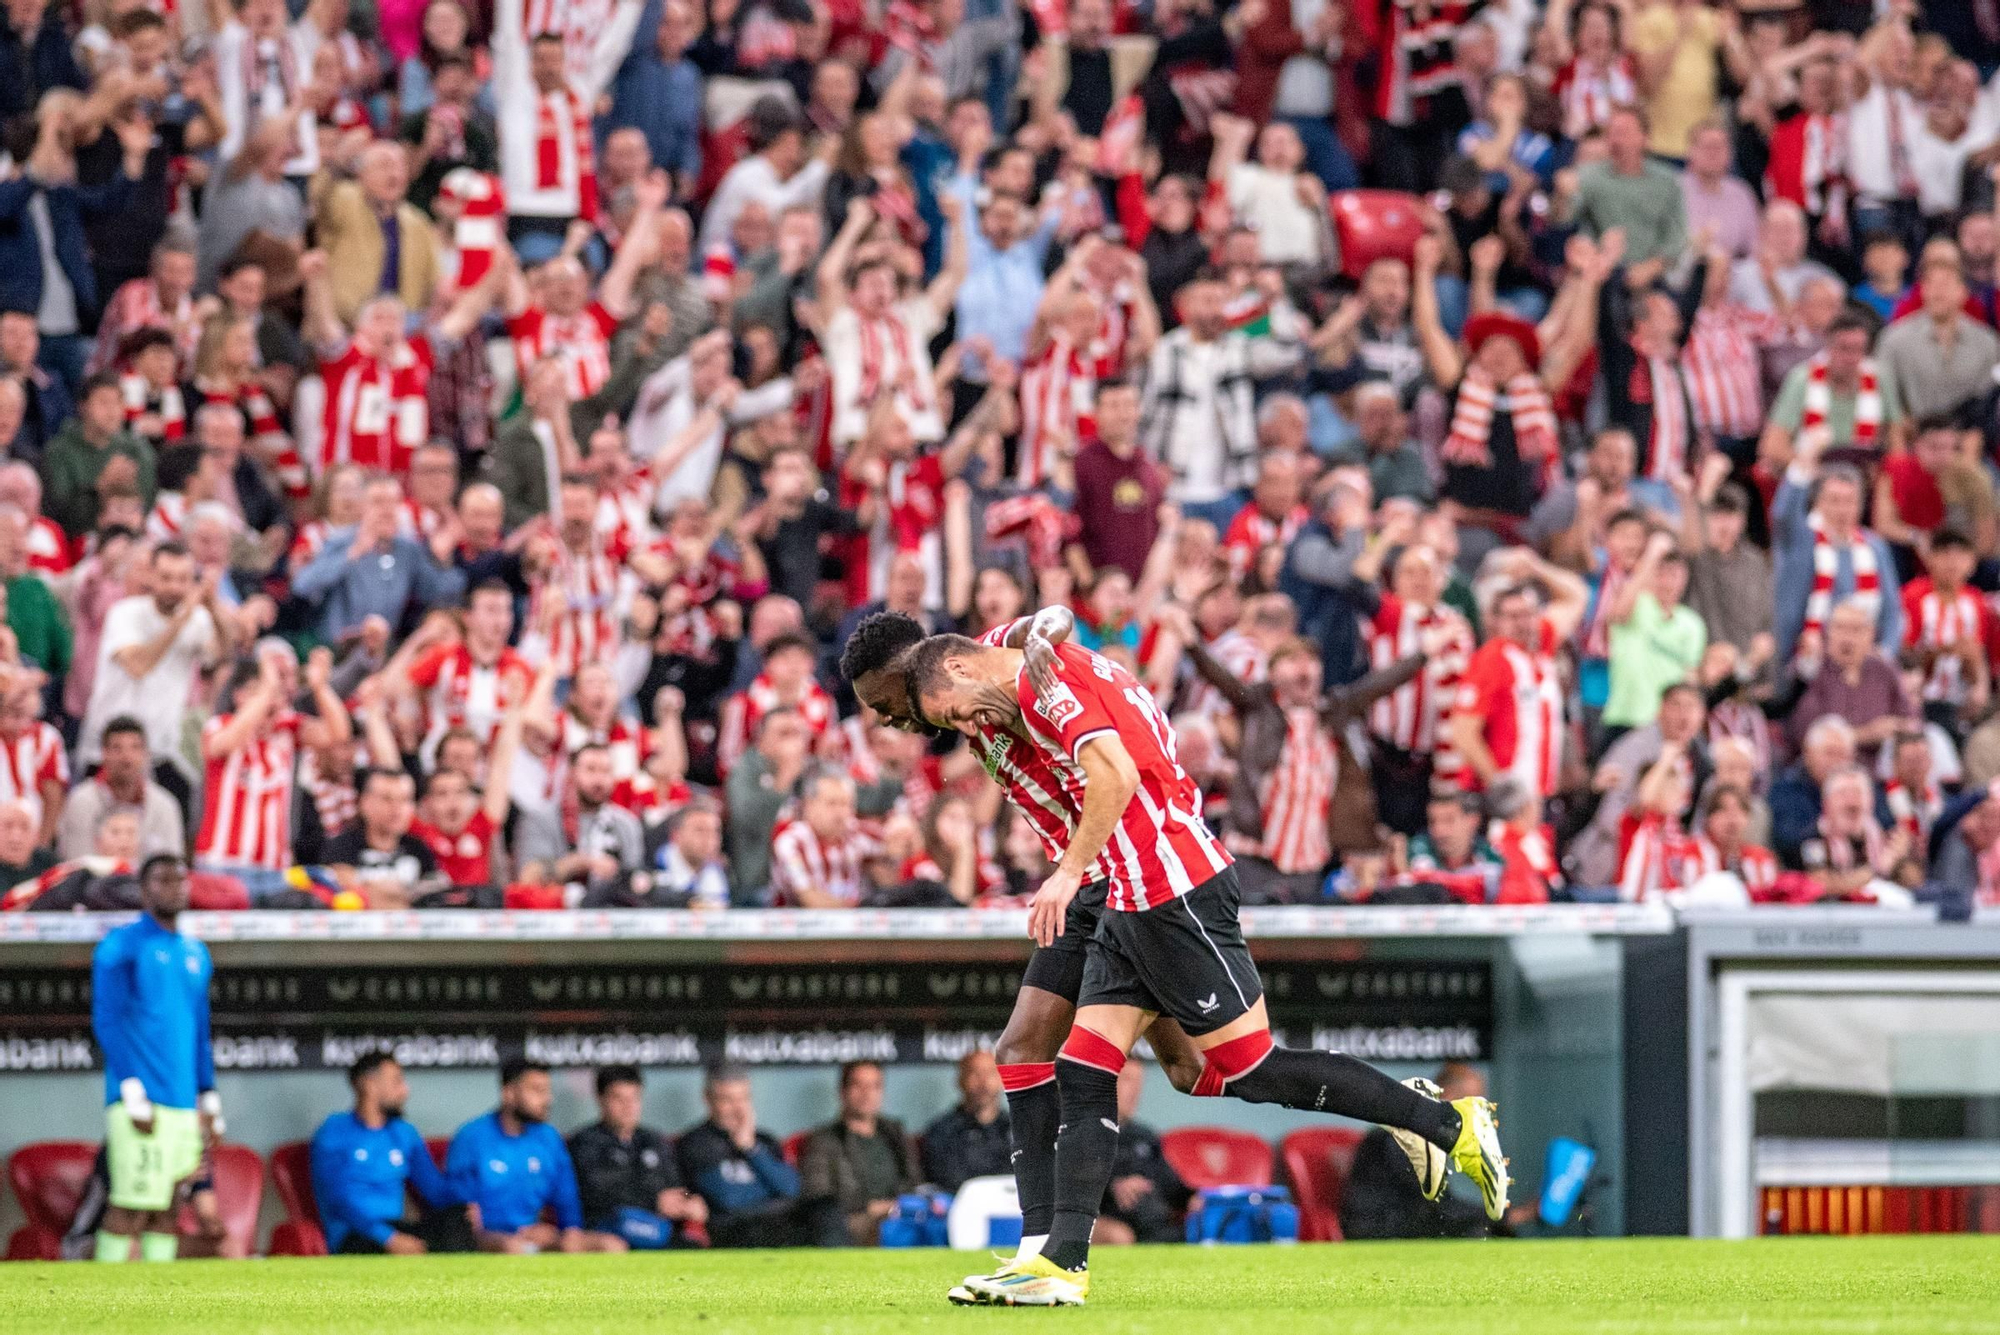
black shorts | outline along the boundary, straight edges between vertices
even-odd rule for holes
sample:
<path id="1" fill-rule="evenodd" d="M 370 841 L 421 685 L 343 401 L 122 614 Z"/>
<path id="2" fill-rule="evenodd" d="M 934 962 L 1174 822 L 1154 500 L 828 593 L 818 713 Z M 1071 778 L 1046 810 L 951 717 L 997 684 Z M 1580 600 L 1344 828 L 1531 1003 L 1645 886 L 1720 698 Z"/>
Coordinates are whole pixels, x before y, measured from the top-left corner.
<path id="1" fill-rule="evenodd" d="M 1063 933 L 1048 946 L 1036 946 L 1022 974 L 1021 984 L 1052 993 L 1075 1005 L 1084 979 L 1086 955 L 1106 903 L 1107 883 L 1100 879 L 1082 885 L 1067 909 Z"/>
<path id="2" fill-rule="evenodd" d="M 1261 997 L 1261 982 L 1238 925 L 1239 886 L 1233 865 L 1169 904 L 1142 911 L 1104 911 L 1087 955 L 1078 1008 L 1094 1005 L 1130 1006 L 1170 1017 L 1191 1037 L 1211 1033 L 1247 1013 Z"/>

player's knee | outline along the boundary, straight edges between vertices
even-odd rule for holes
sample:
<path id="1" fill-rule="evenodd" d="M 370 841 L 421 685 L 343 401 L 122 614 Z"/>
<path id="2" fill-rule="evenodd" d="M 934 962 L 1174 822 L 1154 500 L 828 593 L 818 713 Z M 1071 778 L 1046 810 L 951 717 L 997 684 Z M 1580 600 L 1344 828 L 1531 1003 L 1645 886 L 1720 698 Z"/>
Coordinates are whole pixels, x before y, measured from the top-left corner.
<path id="1" fill-rule="evenodd" d="M 1207 1092 L 1198 1088 L 1205 1068 L 1204 1063 L 1197 1057 L 1190 1059 L 1162 1059 L 1161 1064 L 1162 1069 L 1174 1089 L 1185 1094 L 1201 1094 Z"/>
<path id="2" fill-rule="evenodd" d="M 1047 1026 L 1023 1022 L 1019 1015 L 1010 1019 L 1006 1028 L 995 1042 L 994 1055 L 997 1064 L 1003 1066 L 1040 1064 L 1053 1061 L 1061 1047 L 1062 1037 Z"/>
<path id="3" fill-rule="evenodd" d="M 1250 1102 L 1275 1101 L 1268 1069 L 1276 1052 L 1269 1031 L 1265 1029 L 1243 1034 L 1203 1050 L 1204 1067 L 1191 1092 L 1203 1096 L 1218 1096 L 1225 1093 Z"/>

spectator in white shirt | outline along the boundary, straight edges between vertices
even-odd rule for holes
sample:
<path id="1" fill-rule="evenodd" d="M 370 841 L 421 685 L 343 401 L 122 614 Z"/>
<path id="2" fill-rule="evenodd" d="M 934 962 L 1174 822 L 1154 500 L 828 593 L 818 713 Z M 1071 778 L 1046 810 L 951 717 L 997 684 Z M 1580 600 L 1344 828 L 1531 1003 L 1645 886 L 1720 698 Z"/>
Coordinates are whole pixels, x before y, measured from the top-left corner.
<path id="1" fill-rule="evenodd" d="M 738 216 L 749 202 L 761 203 L 774 220 L 794 206 L 817 203 L 830 171 L 827 161 L 817 157 L 808 160 L 803 124 L 783 99 L 773 96 L 760 99 L 748 113 L 748 133 L 752 154 L 731 168 L 721 181 L 704 214 L 699 239 L 702 252 L 728 244 Z"/>

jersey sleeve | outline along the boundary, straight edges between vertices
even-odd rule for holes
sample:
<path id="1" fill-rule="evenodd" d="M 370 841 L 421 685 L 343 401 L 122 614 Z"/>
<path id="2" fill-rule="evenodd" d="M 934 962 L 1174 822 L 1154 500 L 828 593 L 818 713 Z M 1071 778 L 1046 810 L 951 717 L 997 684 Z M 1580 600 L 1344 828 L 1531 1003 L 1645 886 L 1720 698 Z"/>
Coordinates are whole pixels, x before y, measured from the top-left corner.
<path id="1" fill-rule="evenodd" d="M 442 673 L 444 665 L 455 651 L 457 646 L 446 644 L 436 646 L 422 654 L 410 668 L 408 674 L 409 680 L 417 686 L 428 689 L 436 685 Z"/>
<path id="2" fill-rule="evenodd" d="M 1460 681 L 1455 707 L 1460 712 L 1489 717 L 1506 704 L 1510 687 L 1504 659 L 1496 654 L 1479 653 L 1474 655 Z"/>
<path id="3" fill-rule="evenodd" d="M 1059 654 L 1056 670 L 1056 685 L 1046 694 L 1039 693 L 1024 673 L 1022 691 L 1023 714 L 1030 727 L 1055 740 L 1074 761 L 1079 758 L 1082 745 L 1098 735 L 1119 732 L 1118 721 L 1106 698 L 1111 683 L 1099 679 L 1086 665 L 1089 657 L 1081 649 Z"/>
<path id="4" fill-rule="evenodd" d="M 591 319 L 597 326 L 601 334 L 607 342 L 614 338 L 618 331 L 619 323 L 600 302 L 592 302 L 587 309 Z"/>
<path id="5" fill-rule="evenodd" d="M 1012 635 L 1016 629 L 1032 619 L 1029 617 L 1019 617 L 988 630 L 977 639 L 980 644 L 990 647 L 1005 647 L 1008 637 Z"/>

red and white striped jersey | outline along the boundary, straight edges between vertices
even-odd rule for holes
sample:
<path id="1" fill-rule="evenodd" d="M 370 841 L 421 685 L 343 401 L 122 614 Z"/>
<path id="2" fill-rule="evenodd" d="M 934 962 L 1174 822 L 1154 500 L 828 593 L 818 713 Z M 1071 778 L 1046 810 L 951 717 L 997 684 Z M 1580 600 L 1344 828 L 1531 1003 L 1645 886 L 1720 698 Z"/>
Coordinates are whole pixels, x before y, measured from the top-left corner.
<path id="1" fill-rule="evenodd" d="M 612 767 L 614 782 L 613 805 L 628 806 L 630 801 L 620 801 L 618 794 L 623 791 L 629 800 L 637 800 L 636 782 L 643 776 L 643 766 L 652 749 L 652 734 L 637 721 L 616 715 L 607 728 L 591 728 L 571 710 L 565 709 L 556 715 L 549 764 L 549 796 L 552 801 L 567 783 L 570 759 L 586 745 L 595 744 L 606 748 Z"/>
<path id="2" fill-rule="evenodd" d="M 975 879 L 975 904 L 981 907 L 992 906 L 1004 902 L 1005 873 L 997 862 L 983 853 L 976 858 Z M 928 852 L 921 852 L 904 862 L 898 873 L 901 881 L 924 880 L 949 885 L 950 876 Z"/>
<path id="3" fill-rule="evenodd" d="M 728 697 L 722 707 L 717 738 L 717 765 L 719 773 L 726 774 L 749 748 L 765 715 L 787 705 L 797 710 L 808 726 L 815 742 L 834 724 L 837 712 L 832 699 L 814 680 L 808 679 L 799 698 L 792 701 L 785 701 L 767 675 L 761 672 L 745 689 Z"/>
<path id="4" fill-rule="evenodd" d="M 1729 872 L 1738 876 L 1753 896 L 1769 890 L 1775 885 L 1779 872 L 1777 860 L 1770 851 L 1753 845 L 1740 845 L 1734 859 L 1726 858 L 1706 834 L 1694 838 L 1693 863 L 1693 878 L 1717 872 Z"/>
<path id="5" fill-rule="evenodd" d="M 61 527 L 45 516 L 37 515 L 30 520 L 25 539 L 27 565 L 30 569 L 53 574 L 63 573 L 73 567 L 72 550 Z"/>
<path id="6" fill-rule="evenodd" d="M 1676 822 L 1654 812 L 1641 816 L 1629 811 L 1620 820 L 1619 898 L 1626 902 L 1639 903 L 1688 888 L 1701 874 L 1700 854 L 1696 844 Z"/>
<path id="7" fill-rule="evenodd" d="M 1777 320 L 1731 303 L 1720 306 L 1703 306 L 1695 315 L 1681 363 L 1696 428 L 1711 435 L 1744 439 L 1759 435 L 1764 407 L 1759 346 L 1777 335 L 1781 327 Z"/>
<path id="8" fill-rule="evenodd" d="M 41 820 L 44 805 L 41 787 L 46 782 L 54 782 L 66 791 L 70 781 L 70 770 L 66 748 L 59 733 L 46 721 L 36 720 L 16 735 L 0 734 L 0 800 L 17 800 L 27 805 L 37 822 Z"/>
<path id="9" fill-rule="evenodd" d="M 1927 784 L 1921 793 L 1914 792 L 1897 779 L 1891 778 L 1882 785 L 1883 800 L 1893 820 L 1891 828 L 1903 830 L 1909 837 L 1911 849 L 1922 850 L 1931 829 L 1943 810 L 1944 800 L 1935 784 Z"/>
<path id="10" fill-rule="evenodd" d="M 839 842 L 823 842 L 804 819 L 796 819 L 780 828 L 773 841 L 771 860 L 771 886 L 776 904 L 798 906 L 801 902 L 799 891 L 806 888 L 835 898 L 842 906 L 857 906 L 867 884 L 863 869 L 865 863 L 879 854 L 881 845 L 857 828 Z"/>
<path id="11" fill-rule="evenodd" d="M 1564 700 L 1555 657 L 1559 642 L 1553 624 L 1545 617 L 1539 622 L 1534 653 L 1502 638 L 1491 639 L 1475 653 L 1462 676 L 1454 709 L 1484 719 L 1483 738 L 1499 772 L 1519 778 L 1546 799 L 1556 792 L 1564 726 Z M 1459 780 L 1468 789 L 1482 786 L 1469 765 L 1460 769 Z"/>
<path id="12" fill-rule="evenodd" d="M 1261 551 L 1270 545 L 1289 546 L 1310 516 L 1309 508 L 1302 504 L 1278 521 L 1269 518 L 1253 503 L 1244 506 L 1232 519 L 1221 540 L 1230 567 L 1232 578 L 1240 582 L 1249 571 Z"/>
<path id="13" fill-rule="evenodd" d="M 1067 800 L 1067 829 L 1072 832 L 1083 810 L 1081 747 L 1095 737 L 1111 734 L 1122 740 L 1139 773 L 1141 783 L 1091 870 L 1108 878 L 1107 907 L 1119 911 L 1142 911 L 1171 902 L 1229 867 L 1234 860 L 1202 819 L 1200 790 L 1177 763 L 1172 727 L 1150 695 L 1131 675 L 1108 660 L 1070 643 L 1057 646 L 1054 689 L 1043 696 L 1023 669 L 1016 686 L 1027 731 L 1058 768 L 1074 772 L 1074 780 L 1058 787 Z"/>
<path id="14" fill-rule="evenodd" d="M 414 450 L 428 440 L 428 385 L 434 362 L 430 344 L 422 336 L 409 340 L 389 358 L 366 357 L 351 341 L 338 356 L 320 362 L 326 400 L 319 471 L 349 462 L 401 476 L 407 475 Z"/>
<path id="15" fill-rule="evenodd" d="M 1023 488 L 1035 489 L 1050 481 L 1059 459 L 1065 454 L 1072 457 L 1086 440 L 1095 437 L 1094 402 L 1098 380 L 1116 374 L 1117 364 L 1078 347 L 1058 331 L 1039 355 L 1029 360 L 1022 370 L 1018 389 L 1021 420 L 1016 479 Z"/>
<path id="16" fill-rule="evenodd" d="M 1936 651 L 1953 650 L 1967 642 L 1978 645 L 1989 658 L 2000 637 L 2000 620 L 1975 590 L 1964 586 L 1949 596 L 1937 589 L 1927 575 L 1903 586 L 1904 646 Z M 1938 653 L 1923 689 L 1926 700 L 1961 701 L 1965 685 L 1962 663 L 1955 653 Z"/>
<path id="17" fill-rule="evenodd" d="M 280 870 L 291 864 L 290 821 L 300 716 L 288 708 L 271 718 L 263 735 L 255 737 L 228 753 L 208 757 L 205 767 L 203 816 L 196 849 L 198 863 Z M 217 715 L 204 724 L 204 742 L 227 725 L 234 715 Z"/>
<path id="18" fill-rule="evenodd" d="M 436 746 L 449 729 L 465 727 L 490 748 L 507 710 L 529 694 L 535 673 L 513 648 L 503 647 L 492 664 L 478 665 L 468 645 L 461 642 L 436 646 L 417 659 L 408 672 L 410 681 L 420 689 L 426 732 L 420 751 L 427 758 L 434 756 Z"/>
<path id="19" fill-rule="evenodd" d="M 611 663 L 621 645 L 623 632 L 624 563 L 630 552 L 618 534 L 609 539 L 593 534 L 590 550 L 579 554 L 561 542 L 556 545 L 558 555 L 536 580 L 530 596 L 529 624 L 538 624 L 547 590 L 553 585 L 562 588 L 567 596 L 567 610 L 557 619 L 548 650 L 560 676 L 573 676 L 584 662 Z"/>
<path id="20" fill-rule="evenodd" d="M 973 750 L 979 761 L 1041 840 L 1051 862 L 1059 861 L 1068 845 L 1074 810 L 1080 809 L 1082 774 L 1075 766 L 1062 764 L 1040 745 L 1004 727 L 995 729 L 980 727 Z M 981 644 L 1000 648 L 1021 619 L 996 626 L 977 638 Z M 1100 879 L 1102 872 L 1094 866 L 1088 880 Z"/>
<path id="21" fill-rule="evenodd" d="M 289 558 L 291 569 L 295 572 L 308 564 L 319 555 L 334 527 L 329 521 L 323 518 L 315 518 L 300 525 L 290 549 Z"/>
<path id="22" fill-rule="evenodd" d="M 526 0 L 521 9 L 524 34 L 531 39 L 541 34 L 554 34 L 563 38 L 566 72 L 572 80 L 586 79 L 591 73 L 594 53 L 601 33 L 611 21 L 615 5 L 609 0 Z"/>
<path id="23" fill-rule="evenodd" d="M 1476 638 L 1462 613 L 1442 605 L 1428 609 L 1405 603 L 1394 594 L 1384 594 L 1377 612 L 1367 628 L 1371 672 L 1383 670 L 1409 655 L 1421 653 L 1424 634 L 1440 627 L 1452 635 L 1451 649 L 1428 662 L 1415 678 L 1375 701 L 1370 713 L 1370 728 L 1376 737 L 1415 756 L 1437 753 L 1436 771 L 1454 773 L 1458 767 L 1456 755 L 1450 750 L 1446 723 L 1455 698 L 1458 682 L 1476 648 Z"/>
<path id="24" fill-rule="evenodd" d="M 895 556 L 905 551 L 919 554 L 928 570 L 941 574 L 942 547 L 940 534 L 944 512 L 945 479 L 939 457 L 929 454 L 905 461 L 893 461 L 888 466 L 886 484 L 873 527 L 850 537 L 847 584 L 849 599 L 858 604 L 886 597 L 888 571 Z M 867 484 L 843 470 L 841 475 L 839 499 L 844 508 L 855 508 L 869 496 Z"/>
<path id="25" fill-rule="evenodd" d="M 1263 832 L 1261 855 L 1283 873 L 1317 872 L 1325 868 L 1332 854 L 1327 828 L 1338 765 L 1337 753 L 1321 722 L 1317 708 L 1309 705 L 1287 708 L 1287 734 L 1276 765 L 1257 787 Z"/>
<path id="26" fill-rule="evenodd" d="M 1268 674 L 1268 651 L 1254 639 L 1240 630 L 1232 628 L 1224 633 L 1208 646 L 1210 654 L 1225 666 L 1236 679 L 1252 684 L 1264 681 Z M 1187 699 L 1187 709 L 1213 718 L 1233 711 L 1220 691 L 1204 680 L 1197 679 Z"/>
<path id="27" fill-rule="evenodd" d="M 652 514 L 652 505 L 659 485 L 643 463 L 632 467 L 619 485 L 600 489 L 599 502 L 595 523 L 598 532 L 608 538 L 623 528 L 627 543 L 634 545 L 651 539 L 658 529 Z"/>
<path id="28" fill-rule="evenodd" d="M 617 330 L 617 322 L 601 304 L 593 302 L 574 317 L 556 317 L 537 307 L 530 307 L 507 322 L 524 384 L 530 367 L 546 356 L 559 357 L 565 368 L 565 383 L 572 402 L 594 395 L 610 376 L 611 342 Z"/>

